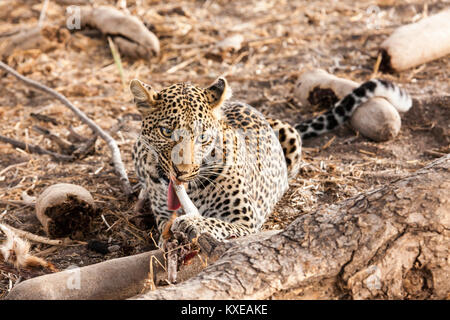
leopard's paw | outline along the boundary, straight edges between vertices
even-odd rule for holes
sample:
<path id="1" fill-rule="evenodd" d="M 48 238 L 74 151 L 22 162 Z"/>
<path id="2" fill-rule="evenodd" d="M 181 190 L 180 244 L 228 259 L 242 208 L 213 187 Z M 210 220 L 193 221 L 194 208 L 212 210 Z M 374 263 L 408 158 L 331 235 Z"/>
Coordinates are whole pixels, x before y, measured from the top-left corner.
<path id="1" fill-rule="evenodd" d="M 180 232 L 184 234 L 191 240 L 199 236 L 201 232 L 201 228 L 202 218 L 194 216 L 183 215 L 176 218 L 173 222 L 170 229 L 172 233 Z"/>

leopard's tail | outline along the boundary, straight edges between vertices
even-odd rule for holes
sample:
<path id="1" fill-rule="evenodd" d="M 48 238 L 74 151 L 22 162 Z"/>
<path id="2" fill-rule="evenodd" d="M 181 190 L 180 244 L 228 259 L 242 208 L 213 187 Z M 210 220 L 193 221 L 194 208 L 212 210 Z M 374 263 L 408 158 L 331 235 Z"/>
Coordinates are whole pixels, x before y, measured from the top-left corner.
<path id="1" fill-rule="evenodd" d="M 412 100 L 409 94 L 404 90 L 392 83 L 384 80 L 373 79 L 364 83 L 335 104 L 329 111 L 317 117 L 298 124 L 295 127 L 298 131 L 303 139 L 316 136 L 332 130 L 341 125 L 351 117 L 356 108 L 374 96 L 386 98 L 399 112 L 406 112 L 412 107 Z"/>

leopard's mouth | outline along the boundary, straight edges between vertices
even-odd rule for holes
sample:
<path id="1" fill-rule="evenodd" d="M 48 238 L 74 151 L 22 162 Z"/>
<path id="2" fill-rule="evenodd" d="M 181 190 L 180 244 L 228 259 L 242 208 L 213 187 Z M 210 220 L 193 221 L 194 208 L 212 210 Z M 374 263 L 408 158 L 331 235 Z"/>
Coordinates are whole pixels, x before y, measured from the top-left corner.
<path id="1" fill-rule="evenodd" d="M 179 184 L 179 182 L 173 177 L 169 179 L 169 183 L 167 193 L 167 203 L 168 209 L 174 211 L 178 210 L 181 206 L 181 204 L 177 195 L 174 188 L 174 184 Z"/>
<path id="2" fill-rule="evenodd" d="M 183 183 L 188 183 L 197 177 L 198 173 L 198 172 L 191 174 L 187 176 L 186 175 L 180 176 L 178 176 L 174 178 L 175 182 L 178 182 L 178 184 Z"/>
<path id="3" fill-rule="evenodd" d="M 189 182 L 184 182 L 172 176 L 169 180 L 169 182 L 167 194 L 167 203 L 169 210 L 175 211 L 179 209 L 181 206 L 181 202 L 175 189 L 177 187 L 175 186 L 183 185 L 186 190 L 188 183 Z"/>
<path id="4" fill-rule="evenodd" d="M 200 171 L 200 169 L 198 169 L 192 172 L 187 173 L 183 173 L 179 171 L 176 167 L 173 167 L 173 173 L 171 173 L 171 177 L 177 182 L 182 183 L 187 183 L 191 181 L 197 177 Z"/>

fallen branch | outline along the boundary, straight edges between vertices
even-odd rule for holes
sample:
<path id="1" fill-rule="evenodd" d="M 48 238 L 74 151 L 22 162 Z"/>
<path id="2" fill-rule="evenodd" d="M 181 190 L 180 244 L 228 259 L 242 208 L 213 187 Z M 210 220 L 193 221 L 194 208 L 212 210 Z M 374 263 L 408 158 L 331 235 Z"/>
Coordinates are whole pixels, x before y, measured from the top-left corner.
<path id="1" fill-rule="evenodd" d="M 68 241 L 63 239 L 53 240 L 46 237 L 39 236 L 29 232 L 15 228 L 11 226 L 4 223 L 0 223 L 3 225 L 14 232 L 15 233 L 19 236 L 28 240 L 31 241 L 39 243 L 57 246 L 65 246 L 73 244 L 86 244 L 86 243 L 78 241 L 74 241 L 70 240 Z"/>
<path id="2" fill-rule="evenodd" d="M 87 155 L 92 154 L 95 152 L 95 144 L 97 140 L 98 135 L 94 135 L 93 137 L 88 140 L 73 152 L 73 155 L 78 159 L 82 159 L 87 156 Z"/>
<path id="3" fill-rule="evenodd" d="M 65 155 L 50 151 L 43 148 L 39 146 L 29 144 L 1 135 L 0 136 L 0 141 L 6 143 L 8 143 L 17 148 L 33 153 L 47 155 L 51 156 L 55 161 L 59 161 L 63 162 L 67 161 L 70 162 L 74 160 L 74 156 Z"/>
<path id="4" fill-rule="evenodd" d="M 38 28 L 41 29 L 44 23 L 46 17 L 46 13 L 48 6 L 48 4 L 49 0 L 44 0 L 42 8 L 40 14 L 38 22 Z"/>
<path id="5" fill-rule="evenodd" d="M 80 232 L 89 232 L 92 228 L 92 221 L 94 217 L 98 215 L 98 211 L 95 207 L 94 199 L 89 191 L 78 185 L 63 183 L 58 183 L 48 187 L 40 193 L 36 200 L 36 216 L 44 228 L 47 235 L 54 238 L 68 237 Z"/>
<path id="6" fill-rule="evenodd" d="M 47 122 L 52 124 L 56 126 L 57 124 L 58 126 L 58 121 L 55 119 L 46 115 L 37 113 L 30 113 L 30 116 L 40 121 Z"/>
<path id="7" fill-rule="evenodd" d="M 100 30 L 104 35 L 111 36 L 112 40 L 118 48 L 121 54 L 134 58 L 149 59 L 160 54 L 160 44 L 158 39 L 155 34 L 148 30 L 142 21 L 137 17 L 110 6 L 101 6 L 93 8 L 92 5 L 80 8 L 81 26 L 89 26 Z"/>
<path id="8" fill-rule="evenodd" d="M 123 299 L 128 298 L 147 290 L 153 290 L 162 285 L 167 285 L 168 279 L 166 253 L 161 250 L 152 251 L 132 256 L 114 259 L 80 268 L 60 272 L 37 277 L 21 282 L 11 290 L 6 299 L 16 300 L 31 299 Z M 209 264 L 213 263 L 227 250 L 234 244 L 242 245 L 270 237 L 280 231 L 267 231 L 256 236 L 250 236 L 232 240 L 226 243 L 219 242 L 207 234 L 201 235 L 198 240 L 202 255 L 197 254 L 184 260 L 176 274 L 176 279 L 178 283 L 194 277 Z"/>
<path id="9" fill-rule="evenodd" d="M 44 128 L 37 126 L 33 126 L 32 129 L 37 132 L 40 133 L 52 141 L 55 142 L 64 154 L 59 153 L 48 150 L 36 145 L 26 143 L 4 136 L 0 135 L 0 141 L 11 144 L 13 147 L 21 149 L 30 153 L 40 154 L 47 155 L 51 156 L 54 161 L 67 162 L 72 162 L 78 159 L 81 159 L 94 152 L 95 150 L 95 143 L 98 135 L 95 135 L 82 144 L 78 146 L 68 143 L 59 137 L 54 135 L 49 131 Z"/>
<path id="10" fill-rule="evenodd" d="M 441 299 L 446 298 L 450 288 L 448 280 L 450 247 L 449 205 L 450 155 L 446 155 L 407 177 L 399 179 L 384 187 L 364 193 L 332 206 L 324 206 L 315 212 L 300 216 L 283 231 L 269 231 L 223 243 L 215 240 L 207 235 L 201 235 L 198 241 L 202 256 L 195 255 L 187 265 L 182 265 L 177 272 L 177 285 L 160 287 L 149 286 L 155 290 L 133 297 L 139 299 L 266 299 L 290 290 L 295 292 L 294 298 L 325 299 L 354 298 L 358 299 L 383 298 L 411 298 L 420 297 Z M 120 299 L 132 296 L 147 288 L 149 283 L 158 285 L 167 280 L 165 253 L 159 250 L 138 255 L 111 260 L 77 269 L 29 279 L 15 286 L 6 299 Z M 77 290 L 67 286 L 79 280 Z"/>
<path id="11" fill-rule="evenodd" d="M 195 277 L 177 285 L 158 289 L 135 297 L 137 299 L 267 299 L 294 291 L 293 298 L 314 299 L 336 299 L 343 298 L 366 299 L 411 299 L 415 298 L 446 299 L 450 290 L 448 276 L 450 269 L 448 258 L 450 251 L 449 199 L 450 195 L 450 155 L 446 155 L 411 175 L 378 189 L 364 193 L 332 206 L 324 206 L 315 212 L 301 216 L 281 232 L 266 239 L 244 244 L 234 244 L 213 264 L 207 267 Z"/>
<path id="12" fill-rule="evenodd" d="M 32 125 L 32 130 L 40 134 L 41 134 L 53 142 L 58 146 L 62 153 L 68 155 L 72 154 L 75 148 L 76 147 L 58 136 L 52 133 L 47 129 L 37 125 Z"/>
<path id="13" fill-rule="evenodd" d="M 131 195 L 133 192 L 124 166 L 121 157 L 120 150 L 117 145 L 117 144 L 113 138 L 93 121 L 82 111 L 72 104 L 66 97 L 54 90 L 33 80 L 23 76 L 1 61 L 0 62 L 0 68 L 11 74 L 28 85 L 34 88 L 47 93 L 53 96 L 60 101 L 73 112 L 81 121 L 87 125 L 106 142 L 111 151 L 111 157 L 116 171 L 121 181 L 123 190 L 127 196 Z"/>
<path id="14" fill-rule="evenodd" d="M 450 53 L 450 10 L 446 9 L 439 13 L 425 18 L 415 23 L 402 26 L 395 30 L 381 45 L 380 51 L 382 56 L 382 60 L 380 66 L 380 70 L 387 72 L 393 71 L 398 72 L 423 64 L 430 61 L 444 57 Z"/>
<path id="15" fill-rule="evenodd" d="M 355 130 L 364 136 L 375 141 L 384 141 L 393 139 L 399 133 L 401 126 L 401 119 L 399 113 L 393 105 L 386 98 L 374 96 L 357 108 L 351 117 L 350 123 Z M 337 77 L 321 69 L 314 69 L 304 73 L 299 79 L 295 91 L 295 95 L 303 105 L 320 105 L 321 107 L 329 108 L 360 85 L 350 80 Z"/>
<path id="16" fill-rule="evenodd" d="M 80 143 L 86 142 L 90 139 L 88 138 L 83 136 L 77 133 L 73 127 L 71 126 L 73 125 L 69 125 L 68 129 L 70 133 L 68 136 L 68 139 L 73 142 Z M 115 131 L 111 131 L 109 132 L 113 132 Z"/>

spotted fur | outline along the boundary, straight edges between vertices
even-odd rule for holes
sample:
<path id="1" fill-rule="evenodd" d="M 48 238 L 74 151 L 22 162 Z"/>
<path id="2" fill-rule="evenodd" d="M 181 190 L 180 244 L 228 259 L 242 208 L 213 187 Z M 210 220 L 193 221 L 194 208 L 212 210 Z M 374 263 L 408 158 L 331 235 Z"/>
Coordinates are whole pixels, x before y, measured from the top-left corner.
<path id="1" fill-rule="evenodd" d="M 173 85 L 157 93 L 149 86 L 136 80 L 130 85 L 138 107 L 143 116 L 141 133 L 134 146 L 133 157 L 137 174 L 143 186 L 140 198 L 149 197 L 160 233 L 162 233 L 173 212 L 168 209 L 167 200 L 167 190 L 170 176 L 174 176 L 179 180 L 187 182 L 187 193 L 200 212 L 201 217 L 189 217 L 181 214 L 181 209 L 170 230 L 185 232 L 191 239 L 203 232 L 209 232 L 218 239 L 242 236 L 257 231 L 288 187 L 288 170 L 281 145 L 276 133 L 262 114 L 246 103 L 225 101 L 231 94 L 225 79 L 220 78 L 208 88 L 201 88 L 185 83 Z M 184 132 L 183 141 L 186 142 L 182 157 L 185 158 L 185 150 L 192 147 L 196 157 L 187 157 L 180 165 L 173 162 L 174 150 L 181 144 L 174 131 Z M 161 127 L 172 129 L 174 133 L 170 139 L 162 136 Z M 204 133 L 212 139 L 200 139 L 201 143 L 196 143 Z M 299 136 L 291 126 L 289 132 L 299 139 Z M 300 140 L 295 144 L 300 158 Z"/>
<path id="2" fill-rule="evenodd" d="M 319 135 L 332 130 L 341 125 L 350 118 L 355 110 L 362 104 L 374 96 L 384 97 L 400 112 L 405 112 L 409 110 L 412 105 L 412 100 L 408 93 L 394 84 L 385 80 L 373 79 L 364 83 L 360 86 L 356 88 L 349 94 L 339 101 L 328 111 L 322 115 L 296 125 L 295 128 L 301 133 L 301 138 L 305 139 Z"/>
<path id="3" fill-rule="evenodd" d="M 369 80 L 337 103 L 325 114 L 295 126 L 279 120 L 266 118 L 254 108 L 242 102 L 230 101 L 231 91 L 223 77 L 205 89 L 185 83 L 175 84 L 159 92 L 154 91 L 152 87 L 137 80 L 132 81 L 130 87 L 143 118 L 141 132 L 133 148 L 133 161 L 142 186 L 140 199 L 149 197 L 161 235 L 173 213 L 167 207 L 167 192 L 170 176 L 186 183 L 188 195 L 200 212 L 200 217 L 182 215 L 182 208 L 177 212 L 178 216 L 173 222 L 170 230 L 182 232 L 193 238 L 204 232 L 208 232 L 218 239 L 224 239 L 246 235 L 258 231 L 288 187 L 288 179 L 297 175 L 300 166 L 302 138 L 314 136 L 333 129 L 347 120 L 359 105 L 374 95 L 386 97 L 402 112 L 410 108 L 411 100 L 407 94 L 396 86 L 381 80 Z"/>

